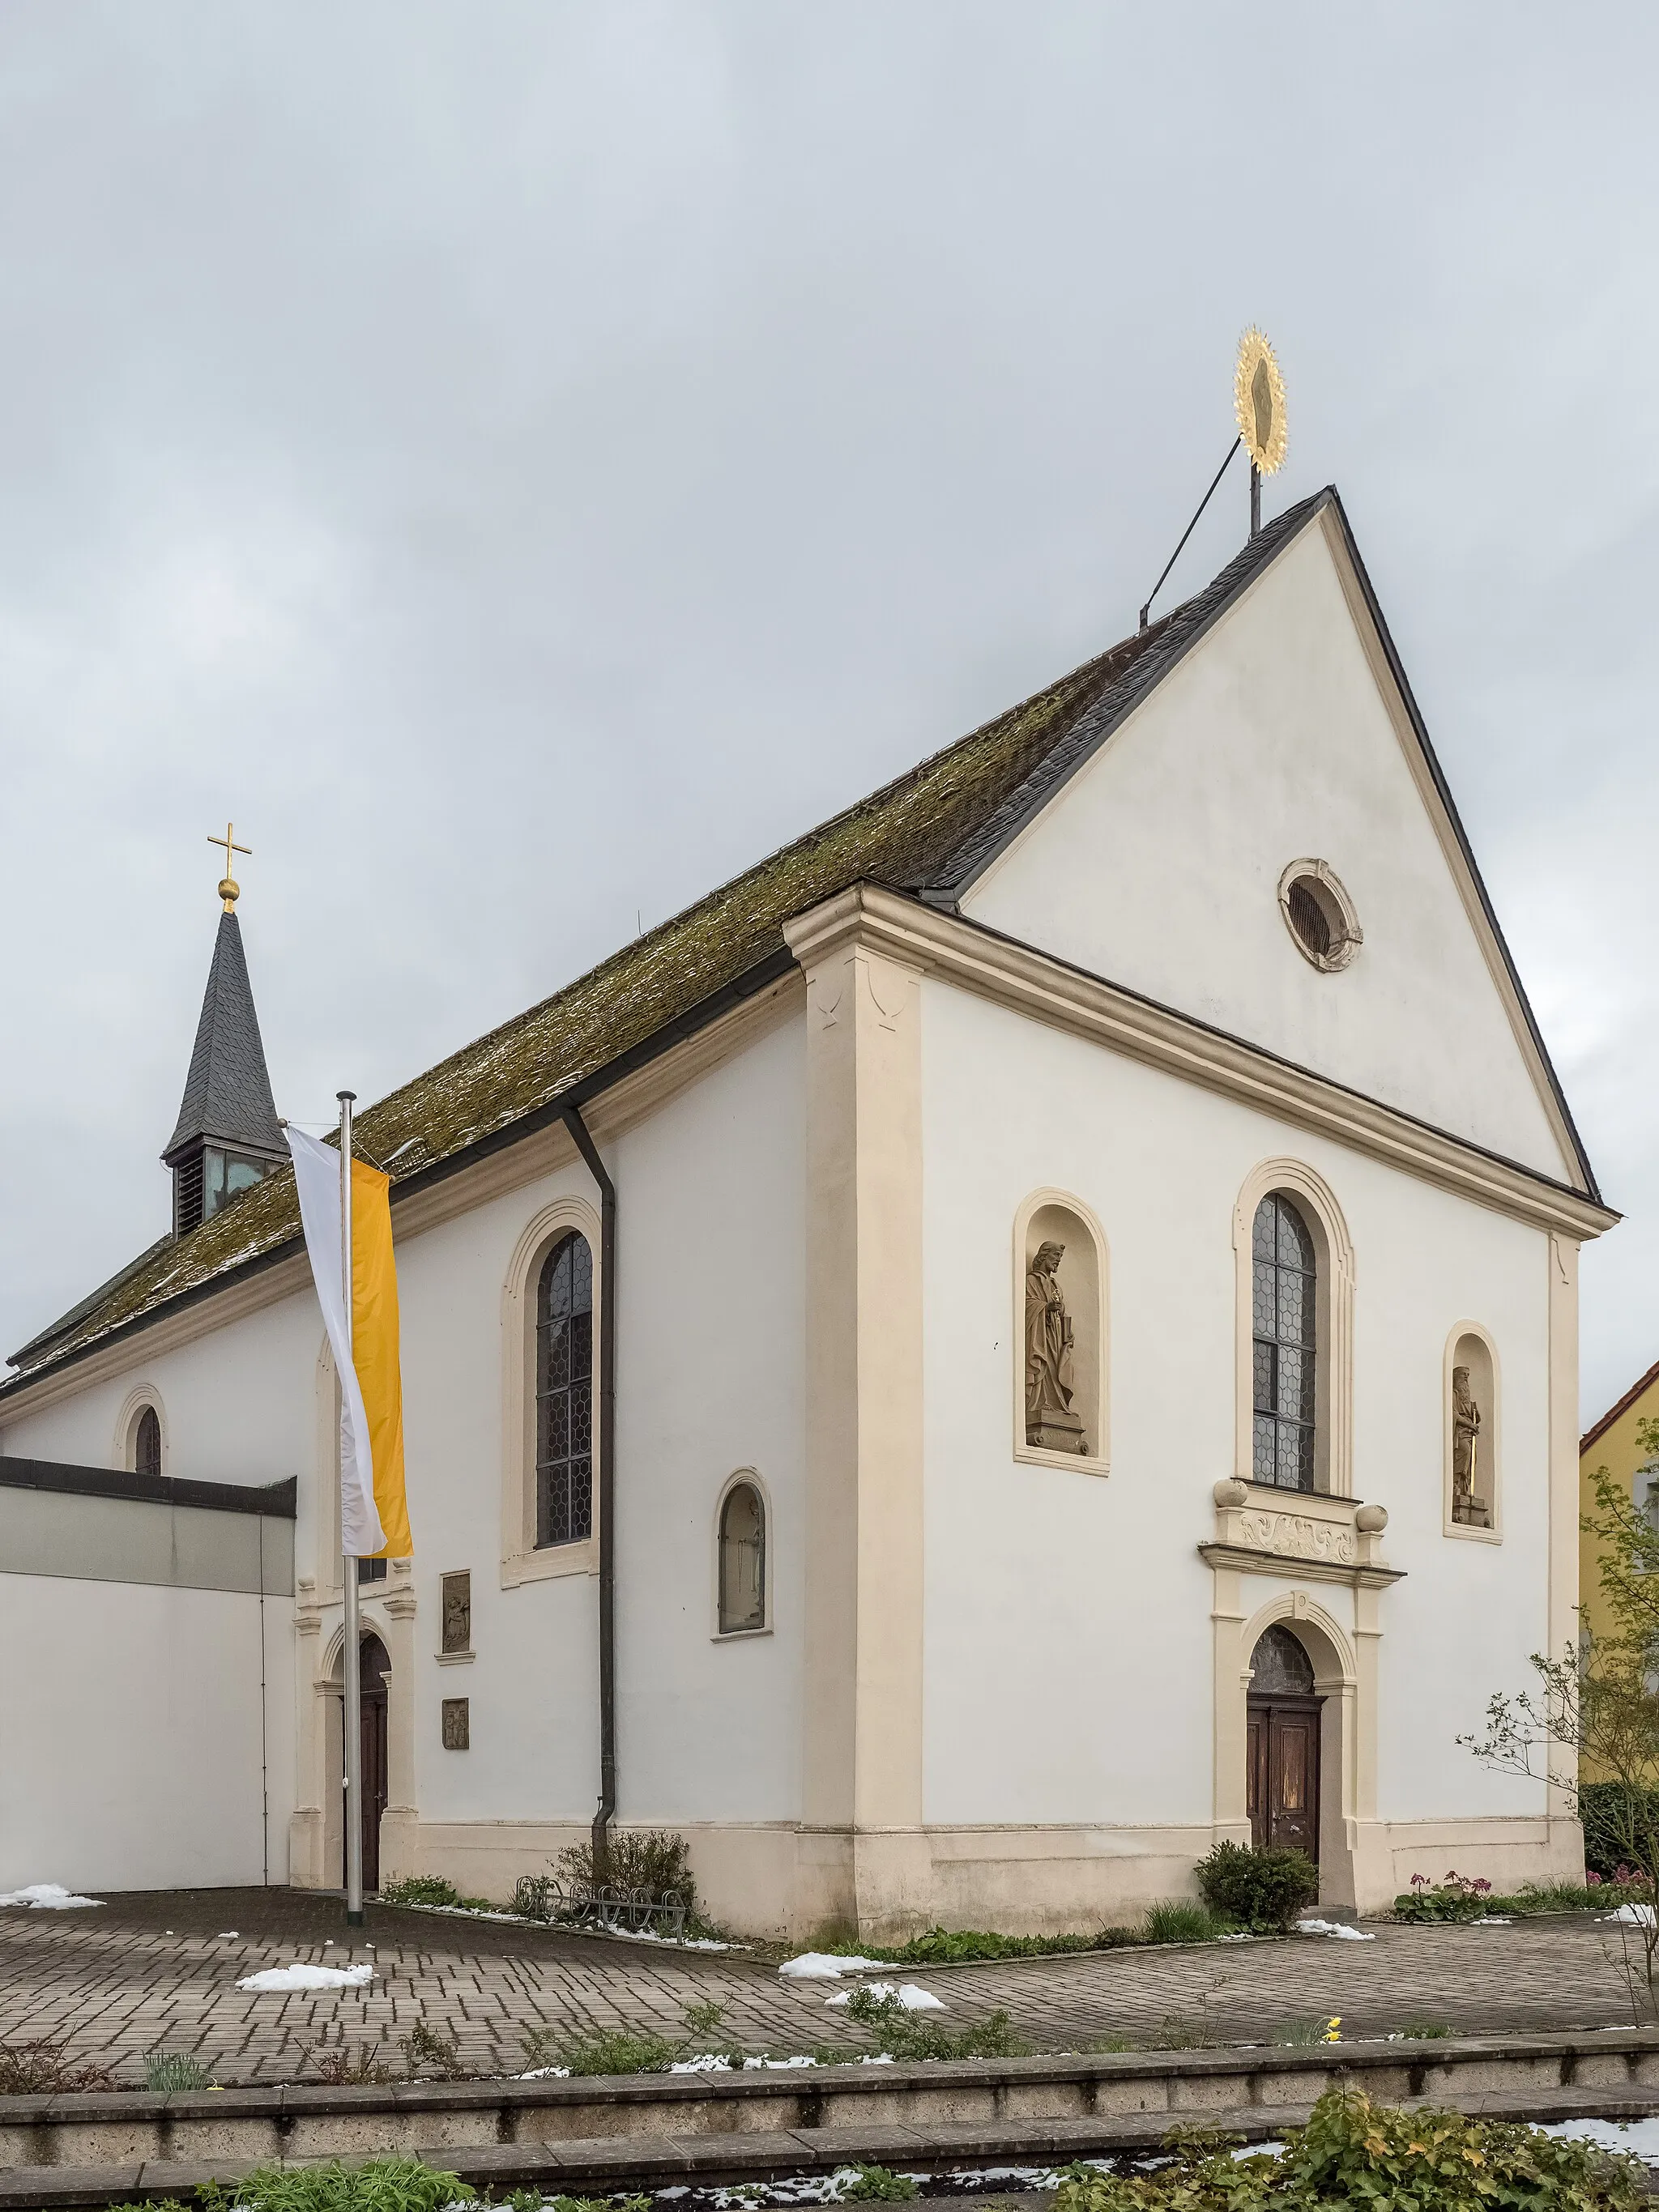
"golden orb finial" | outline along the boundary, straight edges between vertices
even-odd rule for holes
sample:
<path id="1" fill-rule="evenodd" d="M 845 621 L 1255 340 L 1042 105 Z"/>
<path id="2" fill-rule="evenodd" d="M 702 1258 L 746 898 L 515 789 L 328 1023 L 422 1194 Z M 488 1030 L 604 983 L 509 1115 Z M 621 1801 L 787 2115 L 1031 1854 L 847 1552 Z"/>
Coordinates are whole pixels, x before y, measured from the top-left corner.
<path id="1" fill-rule="evenodd" d="M 230 873 L 232 853 L 241 853 L 251 856 L 251 848 L 234 843 L 234 824 L 228 822 L 223 837 L 211 836 L 207 842 L 225 848 L 226 872 L 217 888 L 224 912 L 232 913 L 240 889 Z"/>

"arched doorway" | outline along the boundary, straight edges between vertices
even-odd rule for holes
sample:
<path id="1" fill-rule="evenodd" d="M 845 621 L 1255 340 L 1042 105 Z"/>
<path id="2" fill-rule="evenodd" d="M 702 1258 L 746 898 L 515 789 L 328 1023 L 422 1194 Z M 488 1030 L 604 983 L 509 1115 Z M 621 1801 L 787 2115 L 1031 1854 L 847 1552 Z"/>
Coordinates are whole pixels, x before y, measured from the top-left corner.
<path id="1" fill-rule="evenodd" d="M 389 1799 L 388 1753 L 388 1653 L 378 1636 L 369 1633 L 361 1642 L 361 1733 L 362 1853 L 362 1883 L 365 1893 L 378 1893 L 380 1883 L 380 1838 L 381 1818 Z M 345 1884 L 343 1837 L 341 1882 Z"/>
<path id="2" fill-rule="evenodd" d="M 1247 1796 L 1253 1843 L 1258 1847 L 1297 1848 L 1317 1863 L 1319 1857 L 1321 1698 L 1316 1694 L 1314 1665 L 1306 1649 L 1289 1627 L 1278 1622 L 1267 1629 L 1252 1651 L 1248 1708 Z"/>

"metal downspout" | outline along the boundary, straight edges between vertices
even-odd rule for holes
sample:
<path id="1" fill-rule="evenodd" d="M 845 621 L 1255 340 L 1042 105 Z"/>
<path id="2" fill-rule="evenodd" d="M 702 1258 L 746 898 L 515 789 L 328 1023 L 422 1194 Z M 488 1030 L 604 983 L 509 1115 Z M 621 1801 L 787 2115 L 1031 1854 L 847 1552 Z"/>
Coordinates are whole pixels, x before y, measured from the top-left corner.
<path id="1" fill-rule="evenodd" d="M 608 1879 L 608 1833 L 617 1809 L 617 1750 L 615 1656 L 615 1512 L 616 1240 L 617 1190 L 575 1104 L 562 1105 L 560 1114 L 600 1190 L 601 1231 L 598 1449 L 599 1717 L 601 1789 L 591 1835 L 595 1882 L 602 1887 Z"/>

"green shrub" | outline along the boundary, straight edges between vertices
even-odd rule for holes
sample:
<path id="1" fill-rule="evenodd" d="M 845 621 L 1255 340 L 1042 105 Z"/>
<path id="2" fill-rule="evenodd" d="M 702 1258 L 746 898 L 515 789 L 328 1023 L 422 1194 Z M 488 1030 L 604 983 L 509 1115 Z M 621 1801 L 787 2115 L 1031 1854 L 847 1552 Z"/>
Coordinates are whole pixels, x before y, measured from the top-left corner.
<path id="1" fill-rule="evenodd" d="M 1261 1933 L 1287 1929 L 1298 1912 L 1318 1898 L 1318 1871 L 1311 1860 L 1301 1850 L 1279 1848 L 1261 1849 L 1223 1840 L 1194 1869 L 1202 1895 L 1212 1912 L 1235 1924 Z"/>
<path id="2" fill-rule="evenodd" d="M 600 2030 L 586 2036 L 571 2037 L 559 2030 L 544 2027 L 526 2031 L 521 2045 L 526 2072 L 551 2065 L 563 2066 L 574 2075 L 589 2076 L 665 2072 L 671 2064 L 685 2054 L 685 2046 L 648 2031 L 622 2029 Z"/>
<path id="3" fill-rule="evenodd" d="M 1195 1943 L 1211 1941 L 1225 1930 L 1225 1923 L 1218 1921 L 1206 1906 L 1187 1900 L 1162 1900 L 1147 1908 L 1143 1940 L 1154 1944 Z"/>
<path id="4" fill-rule="evenodd" d="M 880 1996 L 866 1987 L 854 1990 L 846 2008 L 848 2016 L 872 2033 L 877 2049 L 901 2061 L 949 2060 L 1024 2056 L 1030 2047 L 1013 2033 L 1008 2012 L 1000 2009 L 965 2028 L 953 2032 L 930 2013 L 914 2013 L 906 2009 L 896 1991 Z"/>
<path id="5" fill-rule="evenodd" d="M 950 1929 L 936 1925 L 896 1947 L 880 1947 L 842 1935 L 813 1941 L 813 1948 L 824 1953 L 865 1956 L 884 1963 L 903 1966 L 926 1966 L 972 1961 L 1078 1954 L 1139 1945 L 1147 1940 L 1143 1929 L 1109 1926 L 1091 1932 L 1072 1932 L 1047 1936 L 1013 1936 L 979 1929 Z"/>
<path id="6" fill-rule="evenodd" d="M 1448 1923 L 1466 1921 L 1483 1917 L 1493 1911 L 1491 1883 L 1484 1879 L 1463 1877 L 1452 1869 L 1440 1884 L 1431 1884 L 1425 1875 L 1413 1875 L 1411 1890 L 1395 1898 L 1394 1907 L 1395 1918 L 1409 1923 Z"/>
<path id="7" fill-rule="evenodd" d="M 1580 1784 L 1577 1791 L 1578 1810 L 1584 1833 L 1586 1866 L 1605 1882 L 1615 1879 L 1628 1854 L 1631 1831 L 1659 1826 L 1659 1789 L 1634 1793 L 1619 1781 Z"/>
<path id="8" fill-rule="evenodd" d="M 145 2054 L 145 2088 L 155 2094 L 170 2094 L 205 2090 L 212 2086 L 210 2072 L 194 2054 L 156 2050 Z"/>
<path id="9" fill-rule="evenodd" d="M 434 1875 L 410 1876 L 382 1887 L 379 1893 L 379 1902 L 384 1905 L 458 1906 L 464 1902 L 454 1884 L 447 1878 Z"/>
<path id="10" fill-rule="evenodd" d="M 838 2174 L 836 2197 L 842 2202 L 909 2202 L 920 2194 L 917 2181 L 909 2176 L 898 2174 L 879 2165 L 861 2164 L 851 2170 L 855 2178 L 848 2181 Z"/>
<path id="11" fill-rule="evenodd" d="M 1429 2021 L 1414 2021 L 1404 2024 L 1397 2032 L 1401 2038 L 1407 2039 L 1445 2039 L 1453 2037 L 1454 2031 L 1449 2024 Z"/>
<path id="12" fill-rule="evenodd" d="M 197 2192 L 204 2212 L 441 2212 L 453 2203 L 474 2199 L 476 2192 L 453 2173 L 429 2167 L 417 2158 L 391 2156 L 349 2169 L 339 2161 L 291 2167 L 265 2166 L 256 2168 L 236 2185 L 207 2184 Z"/>
<path id="13" fill-rule="evenodd" d="M 1176 2131 L 1167 2140 L 1168 2161 L 1121 2176 L 1076 2166 L 1061 2175 L 1053 2212 L 1330 2212 L 1338 2206 L 1362 2206 L 1373 2212 L 1636 2212 L 1647 2202 L 1638 2163 L 1583 2143 L 1546 2136 L 1526 2127 L 1431 2111 L 1404 2112 L 1376 2104 L 1359 2092 L 1333 2089 L 1320 2099 L 1305 2129 L 1285 2130 L 1283 2155 L 1235 2154 L 1224 2138 Z"/>
<path id="14" fill-rule="evenodd" d="M 689 1844 L 684 1837 L 672 1832 L 617 1830 L 608 1835 L 603 1881 L 597 1878 L 591 1841 L 561 1850 L 555 1863 L 560 1880 L 573 1889 L 627 1893 L 653 1906 L 685 1905 L 689 1914 L 696 1905 L 695 1882 L 689 1866 Z"/>

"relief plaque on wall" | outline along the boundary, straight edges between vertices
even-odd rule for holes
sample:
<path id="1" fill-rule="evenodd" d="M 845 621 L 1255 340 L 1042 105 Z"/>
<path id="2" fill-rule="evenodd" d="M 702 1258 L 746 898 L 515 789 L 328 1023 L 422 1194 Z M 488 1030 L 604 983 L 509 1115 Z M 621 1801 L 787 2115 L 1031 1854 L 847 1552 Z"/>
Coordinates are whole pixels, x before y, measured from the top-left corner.
<path id="1" fill-rule="evenodd" d="M 441 1577 L 441 1651 L 446 1655 L 469 1653 L 471 1650 L 471 1571 L 457 1571 Z"/>
<path id="2" fill-rule="evenodd" d="M 470 1748 L 470 1700 L 463 1698 L 441 1700 L 441 1738 L 445 1750 L 464 1751 Z"/>

